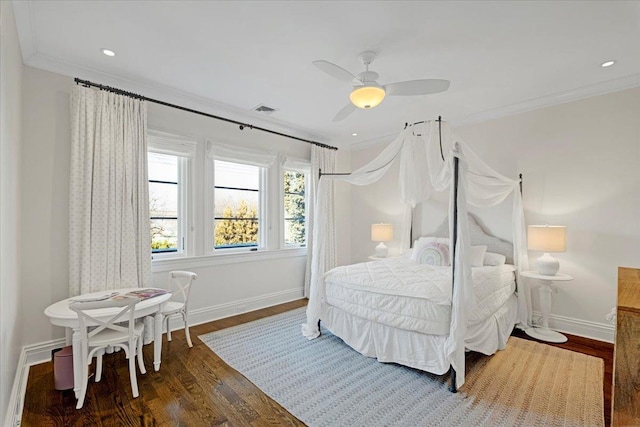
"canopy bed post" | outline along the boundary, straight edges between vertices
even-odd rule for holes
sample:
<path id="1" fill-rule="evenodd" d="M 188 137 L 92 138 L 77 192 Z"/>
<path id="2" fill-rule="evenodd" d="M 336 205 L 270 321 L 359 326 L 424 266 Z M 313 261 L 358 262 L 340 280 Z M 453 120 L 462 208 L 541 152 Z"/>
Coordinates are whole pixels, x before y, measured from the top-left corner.
<path id="1" fill-rule="evenodd" d="M 453 209 L 453 227 L 451 239 L 452 257 L 453 262 L 451 263 L 452 267 L 452 296 L 455 284 L 456 251 L 458 228 L 457 230 L 458 222 L 458 189 L 459 167 L 459 158 L 454 155 L 453 162 L 454 169 Z M 456 378 L 456 372 L 452 365 L 450 368 L 450 378 L 449 391 L 453 393 L 457 393 Z M 453 304 L 453 297 L 452 302 Z"/>
<path id="2" fill-rule="evenodd" d="M 523 175 L 521 174 L 519 174 L 519 187 L 520 193 L 522 196 L 523 192 Z"/>

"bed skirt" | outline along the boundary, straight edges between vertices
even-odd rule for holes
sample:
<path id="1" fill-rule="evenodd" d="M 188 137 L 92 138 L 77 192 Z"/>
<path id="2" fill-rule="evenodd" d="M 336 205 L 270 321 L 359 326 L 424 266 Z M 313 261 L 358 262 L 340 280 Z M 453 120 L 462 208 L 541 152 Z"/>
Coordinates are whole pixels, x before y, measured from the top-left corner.
<path id="1" fill-rule="evenodd" d="M 323 325 L 355 350 L 366 356 L 377 358 L 379 362 L 396 363 L 439 375 L 448 372 L 450 365 L 444 352 L 444 344 L 448 335 L 433 335 L 399 329 L 352 315 L 338 308 L 324 304 L 322 308 L 321 320 Z M 475 325 L 468 325 L 465 341 L 466 349 L 490 355 L 504 348 L 516 322 L 517 314 L 517 299 L 513 294 L 496 312 L 485 321 Z"/>

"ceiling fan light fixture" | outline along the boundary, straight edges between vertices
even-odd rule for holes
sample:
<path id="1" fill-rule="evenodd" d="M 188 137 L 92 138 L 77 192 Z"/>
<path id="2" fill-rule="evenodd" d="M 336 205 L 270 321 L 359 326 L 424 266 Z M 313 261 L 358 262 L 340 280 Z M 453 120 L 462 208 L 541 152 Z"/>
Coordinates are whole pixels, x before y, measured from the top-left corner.
<path id="1" fill-rule="evenodd" d="M 385 89 L 374 83 L 368 83 L 363 86 L 359 86 L 353 89 L 350 95 L 351 102 L 357 107 L 363 109 L 368 109 L 373 108 L 380 104 L 385 97 Z"/>

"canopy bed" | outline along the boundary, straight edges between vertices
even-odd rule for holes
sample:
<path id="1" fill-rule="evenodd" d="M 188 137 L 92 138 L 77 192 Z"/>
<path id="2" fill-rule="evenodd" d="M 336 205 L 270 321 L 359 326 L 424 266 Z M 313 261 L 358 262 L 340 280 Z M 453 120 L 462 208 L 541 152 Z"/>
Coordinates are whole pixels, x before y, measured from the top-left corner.
<path id="1" fill-rule="evenodd" d="M 320 336 L 320 321 L 357 351 L 384 362 L 394 362 L 440 375 L 451 371 L 450 390 L 455 392 L 465 381 L 465 348 L 491 354 L 503 348 L 514 325 L 520 323 L 526 327 L 530 322 L 530 302 L 527 289 L 517 280 L 519 272 L 527 269 L 525 224 L 519 183 L 496 172 L 485 163 L 462 141 L 453 135 L 447 123 L 439 119 L 409 125 L 370 163 L 350 174 L 320 174 L 315 210 L 322 212 L 327 201 L 321 188 L 338 179 L 357 185 L 368 185 L 383 177 L 395 161 L 400 161 L 399 194 L 405 206 L 401 230 L 401 247 L 406 250 L 410 246 L 412 209 L 419 203 L 427 200 L 432 191 L 449 191 L 449 220 L 429 242 L 441 242 L 449 253 L 450 266 L 434 267 L 420 263 L 415 248 L 410 256 L 339 267 L 326 273 L 323 254 L 329 232 L 323 215 L 316 216 L 313 231 L 311 282 L 306 323 L 302 325 L 302 334 L 310 340 Z M 483 232 L 468 215 L 467 206 L 488 207 L 501 203 L 510 196 L 513 201 L 513 246 Z M 483 246 L 514 264 L 471 268 L 476 247 Z"/>

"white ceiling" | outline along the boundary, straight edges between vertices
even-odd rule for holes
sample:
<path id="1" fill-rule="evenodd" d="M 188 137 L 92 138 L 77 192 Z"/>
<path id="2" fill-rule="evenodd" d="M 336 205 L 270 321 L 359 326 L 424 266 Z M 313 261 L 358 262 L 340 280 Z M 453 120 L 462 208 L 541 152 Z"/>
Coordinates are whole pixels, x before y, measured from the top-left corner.
<path id="1" fill-rule="evenodd" d="M 465 2 L 375 1 L 214 1 L 209 2 L 175 1 L 13 1 L 24 61 L 32 66 L 119 87 L 171 102 L 177 102 L 251 123 L 342 146 L 352 143 L 361 145 L 394 136 L 406 122 L 442 117 L 455 123 L 468 123 L 586 96 L 640 85 L 640 1 L 471 1 Z M 450 79 L 452 87 L 442 94 L 408 97 L 390 97 L 373 110 L 358 110 L 342 122 L 332 122 L 335 113 L 347 103 L 350 86 L 321 72 L 311 62 L 319 58 L 333 62 L 356 74 L 363 70 L 357 54 L 368 49 L 379 53 L 371 68 L 380 74 L 380 84 L 423 78 Z M 249 111 L 260 103 L 279 109 L 269 117 Z M 110 48 L 118 54 L 112 59 L 103 55 L 99 48 Z M 600 68 L 600 64 L 610 58 L 618 62 L 610 68 Z"/>

